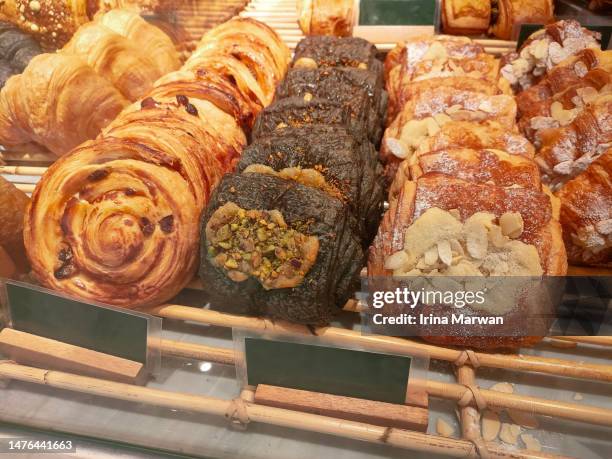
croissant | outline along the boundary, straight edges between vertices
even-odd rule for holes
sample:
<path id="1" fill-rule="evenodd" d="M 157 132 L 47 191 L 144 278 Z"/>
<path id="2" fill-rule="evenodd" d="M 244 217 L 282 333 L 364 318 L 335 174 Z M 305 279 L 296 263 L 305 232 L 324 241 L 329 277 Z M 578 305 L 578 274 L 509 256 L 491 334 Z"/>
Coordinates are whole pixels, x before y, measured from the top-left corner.
<path id="1" fill-rule="evenodd" d="M 248 37 L 237 31 L 234 39 L 221 39 L 213 38 L 209 39 L 205 36 L 202 43 L 198 47 L 191 56 L 190 60 L 198 60 L 199 58 L 208 57 L 220 60 L 231 56 L 236 58 L 247 67 L 252 76 L 254 77 L 266 98 L 268 101 L 272 99 L 277 84 L 281 78 L 281 74 L 274 60 L 272 55 L 265 46 L 264 42 L 256 37 Z"/>
<path id="2" fill-rule="evenodd" d="M 434 63 L 438 66 L 449 65 L 448 60 L 453 60 L 453 66 L 458 67 L 455 60 L 464 61 L 472 60 L 484 55 L 484 49 L 481 45 L 474 43 L 467 37 L 456 37 L 440 35 L 435 37 L 416 37 L 396 47 L 388 54 L 384 64 L 386 87 L 389 97 L 389 105 L 387 119 L 390 123 L 401 109 L 403 104 L 400 100 L 400 93 L 404 88 L 408 88 L 415 77 L 419 76 L 423 79 L 428 78 L 421 63 L 420 75 L 415 75 L 416 67 L 423 61 L 428 61 L 429 71 Z M 451 74 L 442 75 L 431 74 L 429 78 L 437 77 L 454 76 Z M 498 65 L 489 57 L 484 58 L 490 64 Z M 493 75 L 497 71 L 496 67 L 490 70 Z M 484 69 L 483 64 L 468 64 L 479 66 Z M 437 74 L 442 70 L 441 66 Z"/>
<path id="3" fill-rule="evenodd" d="M 530 186 L 540 189 L 540 178 L 536 164 L 532 161 L 536 152 L 533 145 L 524 137 L 503 128 L 499 123 L 492 121 L 477 123 L 462 121 L 449 121 L 441 126 L 439 131 L 421 142 L 411 159 L 402 161 L 399 165 L 389 190 L 389 201 L 395 199 L 407 181 L 429 171 L 437 170 L 461 178 L 460 174 L 472 181 L 491 181 L 502 186 L 520 185 L 525 187 Z M 507 163 L 507 154 L 515 156 L 509 163 L 511 172 L 513 164 L 518 162 L 522 169 L 520 174 L 500 174 L 500 167 Z M 467 156 L 468 162 L 448 162 L 439 160 L 456 157 Z M 490 151 L 503 159 L 500 160 L 488 154 L 481 154 Z M 420 164 L 426 155 L 429 159 L 424 162 L 425 170 Z M 515 158 L 518 156 L 530 161 L 525 161 Z M 472 152 L 482 152 L 475 157 Z M 485 159 L 490 161 L 483 165 Z M 450 169 L 444 169 L 447 165 Z M 455 173 L 449 173 L 454 169 Z"/>
<path id="4" fill-rule="evenodd" d="M 542 145 L 536 158 L 542 172 L 544 182 L 549 184 L 553 190 L 557 189 L 565 182 L 583 171 L 612 144 L 612 92 L 598 97 L 587 105 L 567 126 L 541 131 Z"/>
<path id="5" fill-rule="evenodd" d="M 584 105 L 595 98 L 599 94 L 609 91 L 608 85 L 612 83 L 612 51 L 603 51 L 591 49 L 585 49 L 551 69 L 543 80 L 518 94 L 517 99 L 519 118 L 519 126 L 526 136 L 536 143 L 540 143 L 539 130 L 557 127 L 568 124 L 582 109 Z"/>
<path id="6" fill-rule="evenodd" d="M 11 77 L 0 93 L 0 145 L 13 146 L 34 142 L 46 147 L 52 152 L 60 156 L 84 141 L 93 138 L 129 103 L 110 82 L 96 73 L 86 62 L 75 56 L 60 53 L 56 54 L 42 54 L 33 58 L 23 74 Z"/>
<path id="7" fill-rule="evenodd" d="M 497 20 L 491 29 L 492 33 L 499 38 L 507 40 L 514 38 L 518 35 L 518 27 L 524 23 L 547 24 L 554 20 L 554 8 L 552 0 L 497 0 L 498 10 Z"/>
<path id="8" fill-rule="evenodd" d="M 300 28 L 305 35 L 331 35 L 341 37 L 351 36 L 353 27 L 353 0 L 297 0 L 298 22 Z"/>
<path id="9" fill-rule="evenodd" d="M 140 48 L 125 37 L 98 23 L 94 22 L 81 27 L 61 51 L 64 53 L 79 56 L 99 74 L 112 83 L 123 95 L 127 100 L 134 101 L 146 94 L 156 80 L 165 73 L 165 69 L 159 68 L 153 60 L 149 58 L 149 50 L 145 48 Z"/>
<path id="10" fill-rule="evenodd" d="M 40 47 L 29 35 L 25 34 L 9 23 L 0 22 L 0 90 L 11 75 L 22 73 L 31 59 L 42 52 Z"/>
<path id="11" fill-rule="evenodd" d="M 549 25 L 531 35 L 523 44 L 518 53 L 511 53 L 505 56 L 501 70 L 501 74 L 516 91 L 524 90 L 537 83 L 543 78 L 546 72 L 569 57 L 585 49 L 600 49 L 598 41 L 599 35 L 584 28 L 576 20 L 562 20 Z"/>
<path id="12" fill-rule="evenodd" d="M 134 10 L 128 9 L 114 9 L 103 14 L 99 13 L 95 18 L 96 22 L 125 37 L 134 45 L 144 51 L 147 55 L 156 65 L 158 70 L 162 75 L 178 69 L 180 66 L 180 58 L 175 46 L 170 38 L 160 29 L 150 24 L 141 17 Z"/>
<path id="13" fill-rule="evenodd" d="M 543 274 L 551 276 L 564 275 L 568 269 L 559 222 L 554 219 L 551 198 L 538 190 L 470 182 L 439 173 L 427 173 L 414 182 L 408 180 L 399 192 L 398 198 L 390 203 L 368 256 L 368 276 L 375 278 L 379 276 L 432 276 L 438 274 L 462 278 L 466 276 L 539 276 Z M 524 335 L 526 330 L 512 330 L 516 326 L 525 327 L 524 316 L 523 306 L 520 302 L 502 314 L 509 317 L 505 322 L 510 328 L 502 328 L 498 337 L 491 336 L 491 329 L 483 330 L 481 336 L 472 328 L 464 335 L 454 327 L 442 336 L 426 336 L 426 340 L 438 343 L 484 348 L 515 347 L 539 340 Z M 425 261 L 422 255 L 434 246 L 436 262 Z M 469 238 L 472 231 L 484 232 L 485 238 L 479 243 Z M 443 247 L 452 233 L 457 235 L 448 248 L 448 258 Z M 457 227 L 467 235 L 468 244 L 457 231 Z M 423 335 L 427 335 L 428 328 L 422 328 Z M 423 313 L 427 314 L 428 308 L 425 304 Z"/>
<path id="14" fill-rule="evenodd" d="M 561 188 L 557 194 L 561 202 L 561 223 L 569 261 L 575 264 L 600 265 L 612 268 L 612 149 L 608 149 L 582 173 L 570 180 Z"/>
<path id="15" fill-rule="evenodd" d="M 450 121 L 464 121 L 481 122 L 494 120 L 507 130 L 515 130 L 516 105 L 512 96 L 504 95 L 498 95 L 490 96 L 475 92 L 458 90 L 451 87 L 432 88 L 422 91 L 405 105 L 402 110 L 385 131 L 381 147 L 381 159 L 388 164 L 387 173 L 392 179 L 396 167 L 402 159 L 410 158 L 420 143 L 439 131 L 441 126 Z"/>
<path id="16" fill-rule="evenodd" d="M 28 269 L 23 240 L 23 225 L 24 215 L 29 199 L 26 194 L 19 190 L 11 183 L 0 176 L 0 277 L 15 277 L 16 274 L 25 273 Z"/>

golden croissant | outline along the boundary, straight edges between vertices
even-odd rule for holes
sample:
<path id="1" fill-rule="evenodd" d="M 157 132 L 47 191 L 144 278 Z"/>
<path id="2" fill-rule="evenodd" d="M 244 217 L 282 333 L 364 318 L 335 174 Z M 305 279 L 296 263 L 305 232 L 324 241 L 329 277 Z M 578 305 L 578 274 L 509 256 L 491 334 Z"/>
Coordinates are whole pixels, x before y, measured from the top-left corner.
<path id="1" fill-rule="evenodd" d="M 129 102 L 109 81 L 98 74 L 84 60 L 72 55 L 58 53 L 56 54 L 42 54 L 32 59 L 23 74 L 11 77 L 0 93 L 0 145 L 13 146 L 33 142 L 43 145 L 58 156 L 63 154 L 88 139 L 94 138 L 104 126 L 114 119 Z"/>

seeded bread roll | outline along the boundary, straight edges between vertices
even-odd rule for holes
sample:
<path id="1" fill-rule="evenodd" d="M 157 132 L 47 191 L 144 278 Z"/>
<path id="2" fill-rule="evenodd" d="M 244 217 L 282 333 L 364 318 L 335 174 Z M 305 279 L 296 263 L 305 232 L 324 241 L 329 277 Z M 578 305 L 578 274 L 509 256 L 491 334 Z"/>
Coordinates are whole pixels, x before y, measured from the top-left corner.
<path id="1" fill-rule="evenodd" d="M 358 237 L 353 233 L 354 224 L 349 208 L 323 191 L 302 185 L 294 181 L 256 173 L 244 173 L 225 176 L 214 194 L 202 220 L 200 276 L 207 292 L 212 308 L 232 313 L 268 316 L 305 324 L 321 325 L 329 322 L 351 296 L 357 284 L 363 261 L 363 255 Z"/>

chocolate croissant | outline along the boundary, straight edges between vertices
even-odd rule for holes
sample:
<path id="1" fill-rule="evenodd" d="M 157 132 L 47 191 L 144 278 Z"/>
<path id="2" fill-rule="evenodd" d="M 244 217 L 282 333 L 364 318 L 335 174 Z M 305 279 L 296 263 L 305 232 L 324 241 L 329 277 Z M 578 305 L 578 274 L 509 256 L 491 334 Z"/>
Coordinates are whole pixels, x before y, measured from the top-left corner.
<path id="1" fill-rule="evenodd" d="M 573 179 L 569 180 L 559 191 L 557 195 L 561 202 L 561 222 L 569 261 L 575 264 L 595 265 L 612 267 L 612 149 L 608 149 L 582 173 Z"/>

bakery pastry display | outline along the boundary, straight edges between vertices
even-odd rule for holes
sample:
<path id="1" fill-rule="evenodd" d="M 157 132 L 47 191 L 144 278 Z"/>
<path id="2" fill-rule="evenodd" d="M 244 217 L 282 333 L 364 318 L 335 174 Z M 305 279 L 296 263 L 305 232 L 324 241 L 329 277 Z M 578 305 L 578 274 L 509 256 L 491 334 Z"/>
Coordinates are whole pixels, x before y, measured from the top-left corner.
<path id="1" fill-rule="evenodd" d="M 0 21 L 0 90 L 10 76 L 21 73 L 25 68 L 31 59 L 42 52 L 40 47 L 35 40 L 12 25 L 12 24 Z"/>
<path id="2" fill-rule="evenodd" d="M 298 44 L 291 68 L 277 89 L 273 103 L 258 115 L 252 135 L 253 143 L 246 148 L 238 164 L 236 174 L 224 176 L 202 219 L 201 261 L 200 276 L 210 298 L 212 308 L 234 313 L 260 315 L 313 325 L 327 324 L 356 290 L 364 260 L 363 249 L 368 246 L 377 229 L 383 206 L 384 194 L 382 171 L 374 145 L 381 133 L 386 99 L 382 81 L 382 64 L 375 59 L 376 48 L 363 40 L 325 37 L 310 37 Z"/>
<path id="3" fill-rule="evenodd" d="M 0 176 L 0 277 L 17 278 L 18 275 L 26 273 L 29 269 L 24 247 L 23 236 L 23 225 L 24 216 L 29 200 L 26 194 L 19 190 L 11 183 Z"/>
<path id="4" fill-rule="evenodd" d="M 503 39 L 511 39 L 517 36 L 520 25 L 524 23 L 547 24 L 554 21 L 554 6 L 552 0 L 497 0 L 497 19 L 491 28 L 492 33 L 497 37 Z"/>
<path id="5" fill-rule="evenodd" d="M 468 35 L 476 35 L 485 33 L 488 30 L 491 19 L 491 10 L 492 5 L 490 0 L 443 0 L 441 8 L 442 31 L 447 34 Z"/>
<path id="6" fill-rule="evenodd" d="M 298 23 L 300 28 L 305 35 L 328 35 L 340 37 L 349 37 L 352 33 L 353 26 L 354 4 L 353 0 L 297 0 L 297 5 Z"/>
<path id="7" fill-rule="evenodd" d="M 23 74 L 12 77 L 0 93 L 0 144 L 11 148 L 33 142 L 48 149 L 57 156 L 61 156 L 84 141 L 95 137 L 126 105 L 144 95 L 152 86 L 156 79 L 179 66 L 178 56 L 170 39 L 153 26 L 149 25 L 133 11 L 113 10 L 81 28 L 61 52 L 40 55 L 30 61 Z"/>
<path id="8" fill-rule="evenodd" d="M 590 164 L 583 173 L 565 183 L 558 193 L 561 204 L 561 223 L 569 261 L 574 264 L 580 264 L 612 267 L 612 149 L 608 149 L 597 159 Z"/>
<path id="9" fill-rule="evenodd" d="M 548 25 L 530 36 L 516 53 L 511 53 L 504 58 L 504 64 L 501 69 L 501 73 L 516 91 L 526 89 L 540 81 L 548 70 L 573 55 L 586 48 L 599 49 L 599 35 L 584 28 L 576 20 L 562 20 Z"/>
<path id="10" fill-rule="evenodd" d="M 33 36 L 46 50 L 53 51 L 62 47 L 68 42 L 80 26 L 92 20 L 97 12 L 105 12 L 115 8 L 131 8 L 135 11 L 144 10 L 155 10 L 159 5 L 157 0 L 73 0 L 69 1 L 59 0 L 32 1 L 28 0 L 5 0 L 0 5 L 0 19 L 14 24 L 23 31 Z"/>
<path id="11" fill-rule="evenodd" d="M 130 308 L 158 304 L 171 298 L 191 280 L 197 267 L 200 216 L 221 176 L 235 167 L 246 141 L 241 108 L 233 96 L 238 90 L 238 82 L 227 79 L 223 73 L 201 67 L 196 74 L 181 69 L 172 77 L 166 76 L 143 98 L 128 107 L 93 140 L 84 143 L 61 158 L 50 167 L 35 189 L 25 221 L 24 239 L 35 277 L 45 286 L 83 298 Z M 252 39 L 253 52 L 272 54 L 272 50 L 261 50 L 262 43 Z M 220 42 L 218 60 L 222 59 L 228 46 Z M 199 82 L 198 76 L 207 73 L 217 75 Z"/>

